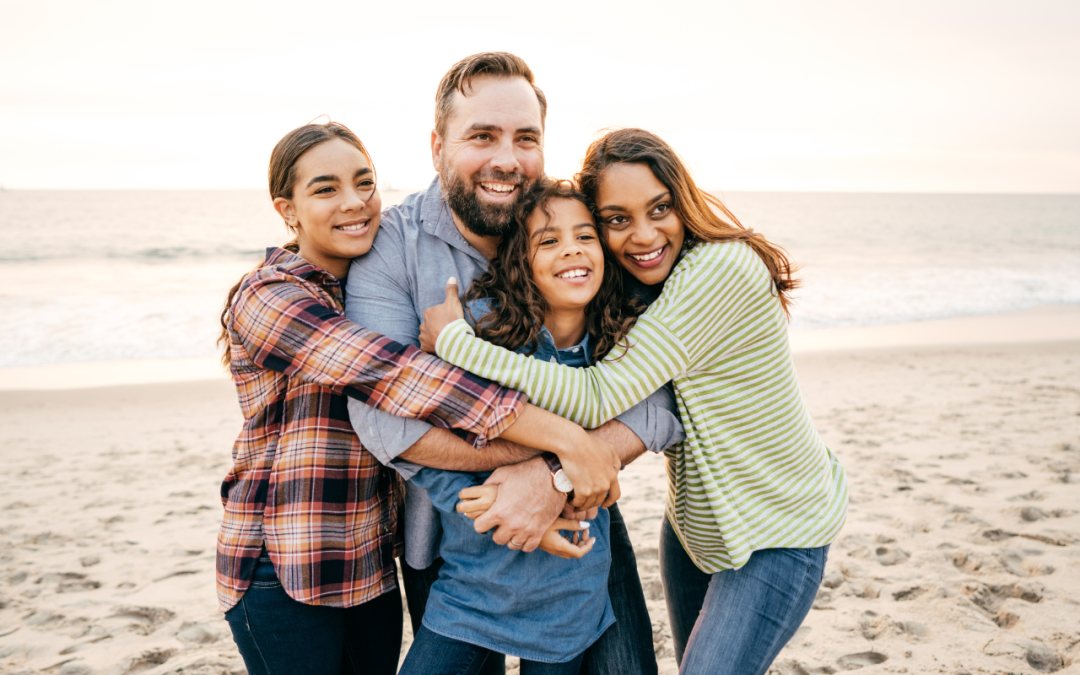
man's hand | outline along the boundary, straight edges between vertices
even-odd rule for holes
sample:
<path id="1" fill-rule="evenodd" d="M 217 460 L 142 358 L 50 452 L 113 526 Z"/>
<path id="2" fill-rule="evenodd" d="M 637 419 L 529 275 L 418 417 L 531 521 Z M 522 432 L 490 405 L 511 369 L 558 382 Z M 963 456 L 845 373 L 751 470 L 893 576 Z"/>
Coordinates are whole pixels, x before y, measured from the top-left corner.
<path id="1" fill-rule="evenodd" d="M 566 496 L 554 489 L 549 469 L 542 458 L 535 458 L 526 462 L 497 469 L 486 481 L 484 485 L 499 485 L 498 495 L 493 505 L 483 514 L 475 519 L 474 528 L 479 534 L 496 528 L 492 539 L 499 545 L 509 545 L 530 553 L 539 546 L 544 535 L 566 505 Z"/>
<path id="2" fill-rule="evenodd" d="M 420 327 L 420 345 L 423 350 L 429 353 L 436 354 L 436 346 L 439 335 L 446 326 L 456 320 L 464 318 L 463 308 L 458 296 L 458 285 L 455 277 L 450 277 L 447 282 L 446 289 L 446 300 L 441 304 L 430 307 L 424 311 L 424 320 Z"/>

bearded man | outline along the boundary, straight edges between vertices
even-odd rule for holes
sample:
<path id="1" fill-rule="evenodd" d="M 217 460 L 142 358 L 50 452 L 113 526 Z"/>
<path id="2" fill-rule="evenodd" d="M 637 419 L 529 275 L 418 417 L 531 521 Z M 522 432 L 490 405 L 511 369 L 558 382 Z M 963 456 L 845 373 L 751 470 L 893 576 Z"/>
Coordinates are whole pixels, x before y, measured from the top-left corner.
<path id="1" fill-rule="evenodd" d="M 547 101 L 523 59 L 507 53 L 482 53 L 458 61 L 442 79 L 436 97 L 435 128 L 431 135 L 432 160 L 438 175 L 427 190 L 412 195 L 383 214 L 380 229 L 369 254 L 353 261 L 346 285 L 346 314 L 351 320 L 402 343 L 417 345 L 424 308 L 444 302 L 447 277 L 456 277 L 463 291 L 486 270 L 505 232 L 516 225 L 511 213 L 528 189 L 543 173 L 543 143 Z M 414 419 L 399 418 L 350 401 L 350 419 L 365 448 L 408 480 L 421 466 L 470 471 L 498 468 L 488 481 L 501 485 L 495 505 L 475 522 L 478 532 L 494 528 L 493 538 L 500 546 L 514 542 L 526 552 L 534 551 L 544 533 L 566 505 L 566 495 L 554 489 L 549 468 L 536 450 L 496 440 L 480 452 L 450 432 Z M 587 651 L 581 673 L 657 673 L 651 627 L 626 527 L 616 505 L 610 509 L 612 562 L 608 588 L 617 622 Z M 428 593 L 440 569 L 438 517 L 424 491 L 410 484 L 406 496 L 404 584 L 414 631 L 419 630 Z M 647 450 L 658 452 L 684 437 L 672 398 L 664 390 L 592 432 L 615 445 L 625 463 Z M 501 660 L 488 659 L 484 673 L 502 672 Z"/>

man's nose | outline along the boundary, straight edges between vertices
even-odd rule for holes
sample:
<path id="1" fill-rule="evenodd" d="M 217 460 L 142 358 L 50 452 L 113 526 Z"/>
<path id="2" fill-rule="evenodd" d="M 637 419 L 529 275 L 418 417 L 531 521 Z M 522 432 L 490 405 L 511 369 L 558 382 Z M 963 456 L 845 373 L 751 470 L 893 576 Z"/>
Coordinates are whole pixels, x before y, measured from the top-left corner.
<path id="1" fill-rule="evenodd" d="M 506 138 L 501 141 L 495 149 L 495 153 L 490 163 L 491 167 L 505 173 L 518 173 L 521 167 L 516 152 L 516 146 L 512 138 Z"/>

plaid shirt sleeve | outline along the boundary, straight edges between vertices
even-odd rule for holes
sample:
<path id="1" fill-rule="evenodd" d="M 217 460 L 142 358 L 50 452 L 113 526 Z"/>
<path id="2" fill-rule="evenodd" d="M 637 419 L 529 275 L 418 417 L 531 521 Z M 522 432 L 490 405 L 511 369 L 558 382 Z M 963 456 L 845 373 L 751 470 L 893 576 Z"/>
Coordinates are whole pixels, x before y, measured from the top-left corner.
<path id="1" fill-rule="evenodd" d="M 514 422 L 528 399 L 522 394 L 455 367 L 412 346 L 402 344 L 353 323 L 318 296 L 314 284 L 283 273 L 251 278 L 239 291 L 231 309 L 233 330 L 252 361 L 258 366 L 325 387 L 392 414 L 424 420 L 439 427 L 460 429 L 475 435 L 474 446 L 480 449 Z"/>

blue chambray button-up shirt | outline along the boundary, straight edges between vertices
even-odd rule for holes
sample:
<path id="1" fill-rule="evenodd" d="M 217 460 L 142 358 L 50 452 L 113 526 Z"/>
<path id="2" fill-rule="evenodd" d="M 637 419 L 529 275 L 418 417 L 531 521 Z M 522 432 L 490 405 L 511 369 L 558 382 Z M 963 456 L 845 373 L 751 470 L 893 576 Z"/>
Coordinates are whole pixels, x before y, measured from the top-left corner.
<path id="1" fill-rule="evenodd" d="M 565 662 L 588 648 L 615 621 L 607 591 L 607 577 L 610 564 L 609 519 L 607 509 L 600 509 L 589 530 L 596 541 L 591 552 L 579 559 L 563 559 L 542 551 L 526 553 L 495 544 L 490 533 L 476 533 L 471 519 L 455 510 L 461 489 L 483 483 L 490 472 L 460 472 L 423 468 L 410 479 L 410 486 L 424 487 L 438 512 L 443 530 L 439 554 L 445 560 L 427 602 L 423 622 L 428 629 L 445 636 L 532 661 Z M 533 357 L 574 367 L 591 365 L 591 349 L 587 333 L 579 344 L 559 351 L 549 331 L 542 329 Z M 489 311 L 489 302 L 482 300 L 468 304 L 475 319 Z"/>

